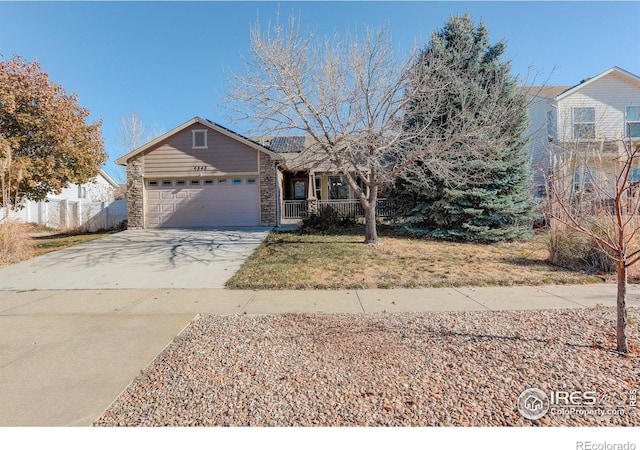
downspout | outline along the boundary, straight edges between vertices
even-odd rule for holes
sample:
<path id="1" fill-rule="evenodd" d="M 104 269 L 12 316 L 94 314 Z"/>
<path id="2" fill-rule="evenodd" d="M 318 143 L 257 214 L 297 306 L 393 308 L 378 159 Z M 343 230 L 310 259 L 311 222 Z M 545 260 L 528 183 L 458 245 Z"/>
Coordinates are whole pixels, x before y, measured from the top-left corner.
<path id="1" fill-rule="evenodd" d="M 275 178 L 274 176 L 276 199 L 276 228 L 279 228 L 281 225 L 281 216 L 280 199 L 279 176 L 279 170 L 281 166 L 282 162 L 276 162 L 275 167 Z"/>

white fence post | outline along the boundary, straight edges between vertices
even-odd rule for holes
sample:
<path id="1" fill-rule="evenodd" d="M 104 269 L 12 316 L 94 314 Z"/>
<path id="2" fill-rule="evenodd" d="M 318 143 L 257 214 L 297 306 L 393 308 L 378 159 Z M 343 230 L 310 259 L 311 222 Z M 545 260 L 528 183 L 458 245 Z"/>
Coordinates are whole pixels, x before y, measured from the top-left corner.
<path id="1" fill-rule="evenodd" d="M 69 204 L 68 200 L 65 199 L 61 200 L 61 201 L 59 205 L 60 211 L 60 229 L 65 230 L 68 228 L 69 224 L 68 218 L 69 214 L 68 215 Z"/>

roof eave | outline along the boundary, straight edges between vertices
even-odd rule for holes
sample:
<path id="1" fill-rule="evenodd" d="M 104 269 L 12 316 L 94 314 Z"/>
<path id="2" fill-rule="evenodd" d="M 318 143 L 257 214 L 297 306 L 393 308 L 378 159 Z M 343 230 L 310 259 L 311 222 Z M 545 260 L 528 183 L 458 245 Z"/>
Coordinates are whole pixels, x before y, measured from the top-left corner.
<path id="1" fill-rule="evenodd" d="M 280 159 L 278 155 L 267 148 L 227 128 L 208 120 L 196 116 L 188 121 L 184 123 L 133 151 L 115 160 L 115 163 L 122 166 L 126 166 L 129 160 L 139 154 L 144 152 L 171 136 L 183 130 L 196 123 L 198 123 L 222 134 L 230 138 L 243 143 L 258 151 L 262 152 L 269 155 L 274 159 Z"/>

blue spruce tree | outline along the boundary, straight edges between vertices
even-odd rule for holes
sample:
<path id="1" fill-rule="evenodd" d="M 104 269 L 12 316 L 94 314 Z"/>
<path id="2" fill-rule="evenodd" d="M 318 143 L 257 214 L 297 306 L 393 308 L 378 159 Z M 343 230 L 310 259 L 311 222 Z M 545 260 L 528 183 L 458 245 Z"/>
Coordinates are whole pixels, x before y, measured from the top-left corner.
<path id="1" fill-rule="evenodd" d="M 490 46 L 488 29 L 482 23 L 476 27 L 469 14 L 451 18 L 443 29 L 432 34 L 429 44 L 418 56 L 413 73 L 414 83 L 427 83 L 423 91 L 439 89 L 445 92 L 434 105 L 432 96 L 412 98 L 404 124 L 406 130 L 414 131 L 419 128 L 428 138 L 420 142 L 436 142 L 438 134 L 455 136 L 444 157 L 451 169 L 448 177 L 427 168 L 407 173 L 422 173 L 420 177 L 408 175 L 396 181 L 392 195 L 399 209 L 399 224 L 407 230 L 416 234 L 452 240 L 461 240 L 485 243 L 524 239 L 531 235 L 534 212 L 534 202 L 530 192 L 531 172 L 526 151 L 526 133 L 528 125 L 526 97 L 517 86 L 517 79 L 510 75 L 510 63 L 501 61 L 505 48 L 504 41 Z M 475 135 L 465 135 L 465 124 L 474 123 Z M 424 111 L 429 111 L 428 120 L 424 116 Z"/>

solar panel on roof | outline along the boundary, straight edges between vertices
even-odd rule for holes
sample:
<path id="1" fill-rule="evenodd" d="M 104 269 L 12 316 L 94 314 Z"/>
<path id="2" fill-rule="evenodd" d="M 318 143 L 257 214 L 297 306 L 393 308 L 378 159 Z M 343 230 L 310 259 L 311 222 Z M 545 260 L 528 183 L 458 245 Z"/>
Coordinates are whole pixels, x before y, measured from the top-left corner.
<path id="1" fill-rule="evenodd" d="M 281 136 L 279 137 L 274 137 L 271 141 L 269 145 L 270 150 L 278 153 L 282 153 L 299 152 L 303 150 L 305 138 L 304 136 Z"/>

